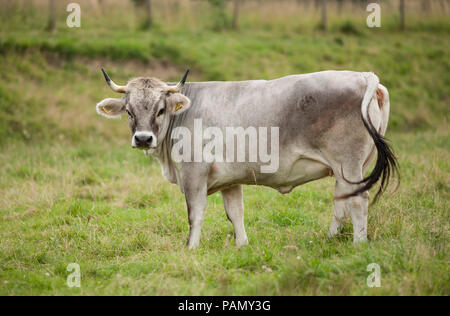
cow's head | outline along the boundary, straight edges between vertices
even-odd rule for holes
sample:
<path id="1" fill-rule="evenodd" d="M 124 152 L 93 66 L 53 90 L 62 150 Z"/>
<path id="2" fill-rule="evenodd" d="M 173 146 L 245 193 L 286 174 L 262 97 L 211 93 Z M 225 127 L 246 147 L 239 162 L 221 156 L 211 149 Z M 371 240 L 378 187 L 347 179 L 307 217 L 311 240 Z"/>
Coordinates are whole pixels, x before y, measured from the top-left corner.
<path id="1" fill-rule="evenodd" d="M 185 83 L 189 70 L 185 74 L 180 82 L 175 86 L 169 85 L 156 78 L 137 78 L 130 80 L 126 86 L 119 86 L 113 82 L 102 67 L 102 71 L 107 82 L 113 91 L 125 94 L 123 98 L 107 98 L 98 103 L 96 107 L 98 114 L 110 118 L 119 118 L 125 111 L 128 115 L 129 123 L 132 135 L 131 147 L 146 150 L 156 148 L 166 136 L 170 121 L 170 116 L 174 115 L 178 115 L 187 110 L 190 106 L 190 100 L 180 92 Z"/>

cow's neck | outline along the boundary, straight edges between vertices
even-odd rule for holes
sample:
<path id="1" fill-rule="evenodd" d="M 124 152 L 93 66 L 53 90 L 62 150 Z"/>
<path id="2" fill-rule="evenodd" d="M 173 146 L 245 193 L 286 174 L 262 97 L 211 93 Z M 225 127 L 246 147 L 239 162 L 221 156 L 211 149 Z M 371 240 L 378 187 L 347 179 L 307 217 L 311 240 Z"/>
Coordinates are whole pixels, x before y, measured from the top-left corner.
<path id="1" fill-rule="evenodd" d="M 162 170 L 162 174 L 165 179 L 170 182 L 176 184 L 180 184 L 178 170 L 171 156 L 171 152 L 173 144 L 173 140 L 171 137 L 171 132 L 174 127 L 178 126 L 181 117 L 175 116 L 171 116 L 169 124 L 168 130 L 165 137 L 162 141 L 160 147 L 152 154 L 157 158 L 160 163 Z"/>
<path id="2" fill-rule="evenodd" d="M 168 129 L 165 137 L 162 142 L 160 147 L 152 154 L 157 158 L 160 163 L 162 170 L 162 174 L 166 180 L 174 184 L 178 184 L 182 192 L 184 192 L 180 178 L 180 174 L 177 166 L 178 164 L 172 160 L 171 152 L 173 145 L 173 140 L 171 136 L 173 129 L 179 126 L 184 126 L 184 120 L 186 119 L 186 115 L 189 110 L 188 110 L 180 115 L 172 116 L 171 115 Z M 192 103 L 194 103 L 193 97 L 195 94 L 195 88 L 193 83 L 188 83 L 182 88 L 184 89 L 180 92 L 190 98 Z"/>

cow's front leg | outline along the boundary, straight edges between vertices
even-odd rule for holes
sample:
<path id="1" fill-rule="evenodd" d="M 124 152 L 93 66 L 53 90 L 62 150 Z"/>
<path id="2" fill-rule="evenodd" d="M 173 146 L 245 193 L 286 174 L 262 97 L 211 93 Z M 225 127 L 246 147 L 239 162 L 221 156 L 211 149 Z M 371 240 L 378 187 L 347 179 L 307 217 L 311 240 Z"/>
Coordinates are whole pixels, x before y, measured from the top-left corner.
<path id="1" fill-rule="evenodd" d="M 198 247 L 200 240 L 201 232 L 201 228 L 203 223 L 205 210 L 207 202 L 207 191 L 206 180 L 205 183 L 196 183 L 198 184 L 191 183 L 185 187 L 185 194 L 187 206 L 190 229 L 189 237 L 187 243 L 188 248 L 191 249 Z"/>
<path id="2" fill-rule="evenodd" d="M 234 227 L 235 235 L 235 242 L 237 247 L 240 247 L 248 245 L 248 241 L 244 225 L 244 214 L 243 197 L 242 186 L 238 185 L 222 191 L 222 193 L 225 209 L 228 218 L 232 223 Z"/>

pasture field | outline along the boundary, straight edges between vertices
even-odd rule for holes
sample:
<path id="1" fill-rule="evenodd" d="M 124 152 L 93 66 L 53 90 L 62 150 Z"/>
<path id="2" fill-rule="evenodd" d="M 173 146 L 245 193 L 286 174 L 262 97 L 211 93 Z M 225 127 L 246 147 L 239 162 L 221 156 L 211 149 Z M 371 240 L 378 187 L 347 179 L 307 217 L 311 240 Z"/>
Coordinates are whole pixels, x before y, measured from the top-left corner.
<path id="1" fill-rule="evenodd" d="M 169 29 L 159 26 L 151 32 L 108 29 L 114 23 L 91 18 L 80 30 L 59 29 L 50 35 L 43 30 L 20 24 L 20 11 L 15 11 L 0 28 L 0 279 L 0 295 L 450 295 L 449 219 L 450 141 L 448 125 L 450 82 L 449 70 L 450 30 L 448 21 L 437 20 L 403 33 L 393 29 L 368 30 L 351 20 L 332 20 L 330 33 L 289 24 L 282 26 L 278 20 L 260 29 L 250 28 L 237 32 L 212 30 L 184 32 L 180 25 Z M 352 228 L 350 222 L 338 238 L 327 239 L 326 234 L 332 215 L 334 180 L 328 178 L 304 185 L 285 196 L 265 187 L 249 186 L 244 187 L 245 222 L 250 245 L 239 250 L 234 247 L 232 224 L 226 218 L 220 193 L 209 196 L 200 249 L 191 252 L 184 247 L 188 232 L 187 214 L 184 199 L 177 187 L 164 181 L 157 161 L 130 147 L 130 137 L 126 120 L 105 120 L 95 113 L 95 102 L 114 95 L 106 85 L 99 70 L 103 65 L 117 83 L 123 83 L 132 76 L 146 75 L 177 81 L 187 66 L 192 68 L 191 80 L 221 80 L 270 79 L 285 75 L 331 69 L 347 69 L 376 72 L 391 92 L 391 118 L 387 136 L 393 145 L 401 166 L 401 184 L 396 193 L 388 192 L 369 211 L 369 242 L 359 247 L 352 245 Z M 78 263 L 81 268 L 81 288 L 69 288 L 66 284 L 68 263 Z M 381 266 L 381 288 L 369 288 L 366 283 L 370 262 Z M 243 16 L 242 25 L 252 25 L 252 15 Z"/>

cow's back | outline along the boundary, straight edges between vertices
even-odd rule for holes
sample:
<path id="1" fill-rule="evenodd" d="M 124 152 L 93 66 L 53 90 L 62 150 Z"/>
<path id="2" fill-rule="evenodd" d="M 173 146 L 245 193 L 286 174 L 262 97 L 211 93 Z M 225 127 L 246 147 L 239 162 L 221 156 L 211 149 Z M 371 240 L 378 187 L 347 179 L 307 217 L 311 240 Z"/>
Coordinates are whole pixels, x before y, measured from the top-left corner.
<path id="1" fill-rule="evenodd" d="M 346 71 L 326 71 L 315 73 L 289 76 L 269 81 L 261 80 L 230 82 L 209 82 L 189 83 L 184 91 L 193 103 L 192 108 L 187 115 L 187 120 L 192 122 L 194 118 L 202 118 L 204 126 L 231 127 L 280 127 L 280 143 L 284 144 L 301 139 L 305 141 L 319 140 L 339 119 L 354 117 L 359 118 L 361 102 L 364 94 L 366 83 L 361 73 Z M 362 124 L 358 119 L 358 124 Z"/>

